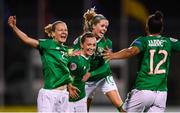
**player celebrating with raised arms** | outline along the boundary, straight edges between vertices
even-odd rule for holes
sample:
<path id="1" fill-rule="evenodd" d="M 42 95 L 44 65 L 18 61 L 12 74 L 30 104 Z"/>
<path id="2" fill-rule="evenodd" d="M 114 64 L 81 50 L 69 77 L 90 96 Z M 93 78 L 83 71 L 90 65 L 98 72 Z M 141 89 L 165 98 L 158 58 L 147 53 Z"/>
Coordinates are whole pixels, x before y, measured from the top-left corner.
<path id="1" fill-rule="evenodd" d="M 70 84 L 72 82 L 69 70 L 67 66 L 68 62 L 68 48 L 64 44 L 66 41 L 68 33 L 68 31 L 66 23 L 62 21 L 57 21 L 45 27 L 45 31 L 51 39 L 43 39 L 37 40 L 28 36 L 23 32 L 16 26 L 16 17 L 14 16 L 10 16 L 8 20 L 9 25 L 16 34 L 21 41 L 26 44 L 30 46 L 39 50 L 41 56 L 41 60 L 43 65 L 43 71 L 44 87 L 39 90 L 38 98 L 37 101 L 38 111 L 41 112 L 69 112 L 68 104 L 69 98 L 69 94 L 67 91 L 67 84 L 69 84 L 69 90 L 70 89 L 75 90 L 75 87 L 72 87 Z"/>
<path id="2" fill-rule="evenodd" d="M 146 30 L 147 36 L 143 36 L 139 37 L 134 41 L 133 42 L 129 48 L 123 49 L 117 52 L 113 53 L 106 51 L 106 53 L 104 53 L 104 58 L 109 60 L 114 59 L 124 59 L 132 57 L 138 55 L 138 63 L 139 63 L 136 81 L 135 82 L 133 90 L 129 93 L 127 98 L 122 108 L 128 112 L 164 112 L 166 107 L 167 93 L 167 78 L 169 70 L 169 68 L 171 53 L 176 51 L 180 52 L 180 41 L 171 37 L 161 36 L 161 34 L 163 30 L 163 15 L 160 11 L 156 11 L 155 14 L 149 16 L 146 23 Z"/>

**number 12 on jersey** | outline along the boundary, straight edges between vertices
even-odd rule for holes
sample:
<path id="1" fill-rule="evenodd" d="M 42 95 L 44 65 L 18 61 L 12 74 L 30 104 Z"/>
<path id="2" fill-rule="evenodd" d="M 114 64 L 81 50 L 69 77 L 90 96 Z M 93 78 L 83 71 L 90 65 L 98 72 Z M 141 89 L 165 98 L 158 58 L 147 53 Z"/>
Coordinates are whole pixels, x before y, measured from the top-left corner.
<path id="1" fill-rule="evenodd" d="M 162 54 L 163 56 L 163 58 L 158 62 L 156 66 L 154 64 L 154 58 L 156 50 L 151 50 L 149 51 L 150 53 L 150 72 L 147 74 L 161 74 L 166 73 L 166 69 L 160 69 L 161 65 L 165 63 L 167 59 L 168 53 L 168 52 L 164 50 L 160 50 L 159 49 L 158 54 Z"/>

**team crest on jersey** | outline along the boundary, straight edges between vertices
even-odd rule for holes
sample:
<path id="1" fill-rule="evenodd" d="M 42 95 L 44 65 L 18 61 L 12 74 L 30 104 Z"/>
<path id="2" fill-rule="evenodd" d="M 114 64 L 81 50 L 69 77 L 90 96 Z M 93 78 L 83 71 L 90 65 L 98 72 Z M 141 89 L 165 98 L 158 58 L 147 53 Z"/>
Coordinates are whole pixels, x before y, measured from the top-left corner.
<path id="1" fill-rule="evenodd" d="M 75 63 L 71 63 L 70 66 L 70 70 L 74 71 L 75 70 L 77 69 L 77 65 Z"/>
<path id="2" fill-rule="evenodd" d="M 178 40 L 174 38 L 170 38 L 171 41 L 173 42 L 177 42 Z"/>
<path id="3" fill-rule="evenodd" d="M 101 53 L 104 51 L 104 48 L 100 47 L 99 46 L 97 50 L 100 54 Z"/>

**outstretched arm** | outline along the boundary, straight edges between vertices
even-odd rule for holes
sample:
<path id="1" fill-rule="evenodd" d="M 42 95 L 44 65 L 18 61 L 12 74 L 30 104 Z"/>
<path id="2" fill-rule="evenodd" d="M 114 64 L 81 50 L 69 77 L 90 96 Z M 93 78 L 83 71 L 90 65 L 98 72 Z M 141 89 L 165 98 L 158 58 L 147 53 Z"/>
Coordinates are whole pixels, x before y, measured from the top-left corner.
<path id="1" fill-rule="evenodd" d="M 16 26 L 16 17 L 14 16 L 10 16 L 8 19 L 8 23 L 9 25 L 16 34 L 21 41 L 26 44 L 32 47 L 37 48 L 39 44 L 39 41 L 35 39 L 31 38 L 28 36 L 23 32 Z"/>
<path id="2" fill-rule="evenodd" d="M 104 58 L 109 60 L 116 59 L 126 59 L 134 56 L 138 54 L 139 52 L 140 54 L 140 49 L 137 47 L 135 46 L 131 46 L 133 47 L 126 48 L 114 53 L 110 52 L 111 51 L 106 50 L 104 54 L 103 53 Z"/>

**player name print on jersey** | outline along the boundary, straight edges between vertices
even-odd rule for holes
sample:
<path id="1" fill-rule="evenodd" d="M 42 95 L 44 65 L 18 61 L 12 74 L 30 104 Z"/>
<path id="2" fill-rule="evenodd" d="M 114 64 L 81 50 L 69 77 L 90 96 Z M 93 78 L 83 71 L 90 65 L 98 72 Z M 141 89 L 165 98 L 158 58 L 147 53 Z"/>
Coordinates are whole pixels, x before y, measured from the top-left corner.
<path id="1" fill-rule="evenodd" d="M 160 40 L 157 39 L 153 40 L 148 40 L 148 46 L 153 47 L 157 47 L 160 46 L 158 47 L 163 47 L 163 43 L 167 41 L 165 40 Z"/>

